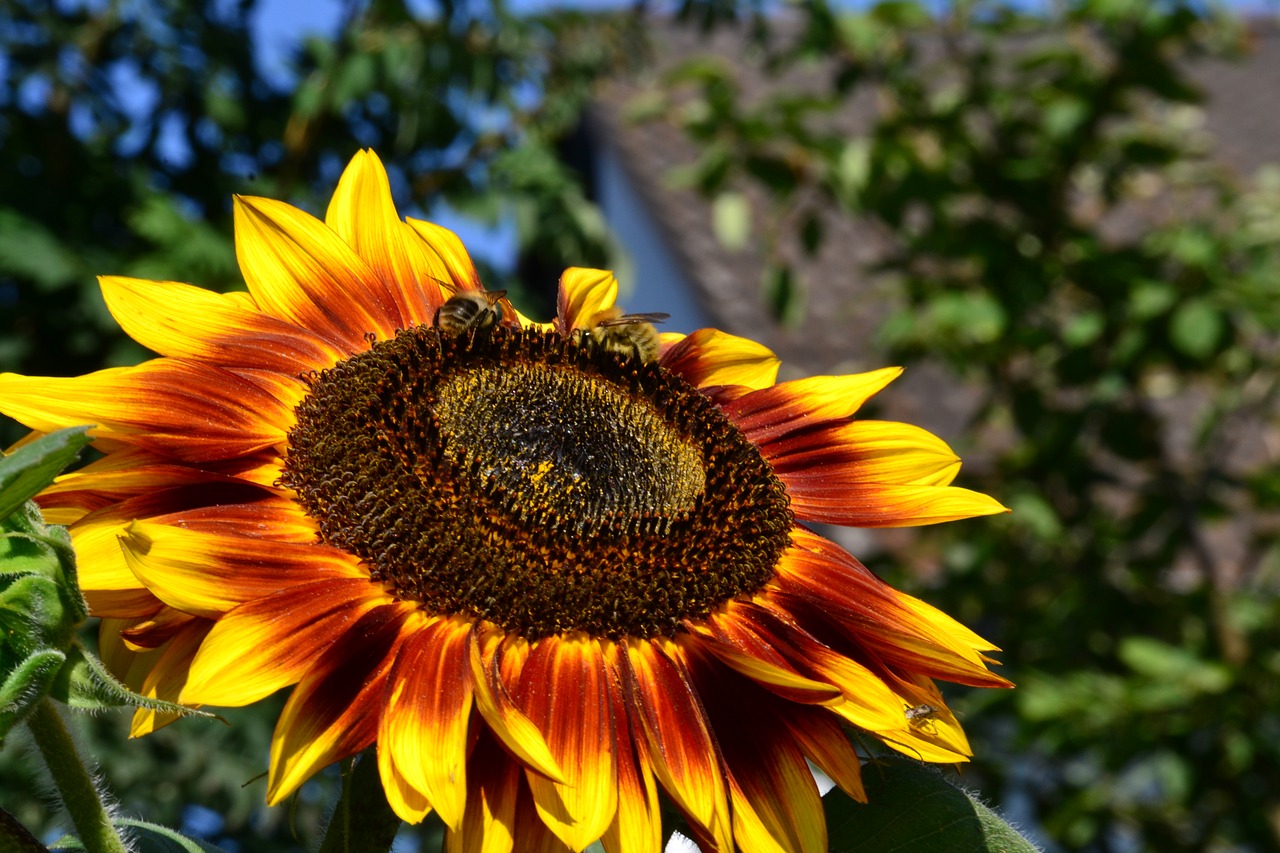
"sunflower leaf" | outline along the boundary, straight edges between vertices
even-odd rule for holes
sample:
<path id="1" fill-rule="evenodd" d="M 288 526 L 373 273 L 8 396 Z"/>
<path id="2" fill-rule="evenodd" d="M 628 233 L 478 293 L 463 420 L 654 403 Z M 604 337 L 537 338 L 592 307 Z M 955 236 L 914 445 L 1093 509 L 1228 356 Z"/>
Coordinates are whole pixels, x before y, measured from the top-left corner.
<path id="1" fill-rule="evenodd" d="M 6 519 L 23 504 L 49 485 L 62 469 L 66 467 L 90 441 L 87 431 L 89 427 L 83 426 L 59 430 L 44 436 L 21 447 L 10 454 L 0 458 L 0 520 Z"/>
<path id="2" fill-rule="evenodd" d="M 834 790 L 824 800 L 829 832 L 829 849 L 834 853 L 866 853 L 891 849 L 897 853 L 930 853 L 941 850 L 973 852 L 1034 853 L 1038 848 L 990 809 L 968 793 L 948 782 L 934 766 L 904 759 L 883 759 L 864 768 L 863 776 L 869 803 L 858 803 Z"/>
<path id="3" fill-rule="evenodd" d="M 71 707 L 89 710 L 95 710 L 128 706 L 143 708 L 163 713 L 212 717 L 217 715 L 190 707 L 137 694 L 118 682 L 94 655 L 77 646 L 71 650 L 52 687 L 50 695 Z"/>
<path id="4" fill-rule="evenodd" d="M 142 853 L 222 853 L 222 849 L 204 841 L 190 838 L 166 827 L 139 820 L 127 819 L 119 819 L 112 822 L 130 842 L 129 849 Z M 53 851 L 73 853 L 80 853 L 86 849 L 82 842 L 74 836 L 67 835 L 55 842 L 49 849 Z"/>

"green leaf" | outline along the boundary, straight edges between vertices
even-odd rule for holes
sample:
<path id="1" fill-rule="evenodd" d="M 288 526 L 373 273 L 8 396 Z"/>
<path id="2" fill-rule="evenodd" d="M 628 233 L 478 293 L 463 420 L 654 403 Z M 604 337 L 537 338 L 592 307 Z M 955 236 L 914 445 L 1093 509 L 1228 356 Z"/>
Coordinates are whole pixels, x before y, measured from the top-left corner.
<path id="1" fill-rule="evenodd" d="M 0 520 L 5 519 L 24 503 L 49 485 L 91 440 L 87 434 L 88 426 L 63 429 L 44 436 L 21 447 L 12 453 L 0 459 Z"/>
<path id="2" fill-rule="evenodd" d="M 97 710 L 128 706 L 144 708 L 163 713 L 185 716 L 217 717 L 213 713 L 137 694 L 118 682 L 95 656 L 77 645 L 69 651 L 67 659 L 51 689 L 50 695 L 71 707 L 89 710 Z"/>
<path id="3" fill-rule="evenodd" d="M 1176 309 L 1170 321 L 1170 339 L 1174 346 L 1184 354 L 1196 359 L 1203 359 L 1209 356 L 1216 350 L 1223 336 L 1225 325 L 1221 312 L 1206 301 L 1197 299 L 1185 302 Z"/>
<path id="4" fill-rule="evenodd" d="M 1038 849 L 990 809 L 964 791 L 948 782 L 935 766 L 905 759 L 880 759 L 863 768 L 863 777 L 869 803 L 857 803 L 835 789 L 824 798 L 829 834 L 829 850 L 833 853 L 938 853 L 980 853 L 984 851 L 1007 853 L 1033 853 Z"/>
<path id="5" fill-rule="evenodd" d="M 210 843 L 187 837 L 169 828 L 139 820 L 127 819 L 119 819 L 112 822 L 131 841 L 130 848 L 138 853 L 222 853 L 222 849 Z M 81 841 L 73 836 L 64 836 L 49 847 L 53 851 L 72 851 L 79 853 L 86 850 Z"/>
<path id="6" fill-rule="evenodd" d="M 45 649 L 34 652 L 11 670 L 6 661 L 2 671 L 8 672 L 0 686 L 0 745 L 11 729 L 23 721 L 27 715 L 49 692 L 58 673 L 66 659 L 64 654 L 56 650 Z"/>

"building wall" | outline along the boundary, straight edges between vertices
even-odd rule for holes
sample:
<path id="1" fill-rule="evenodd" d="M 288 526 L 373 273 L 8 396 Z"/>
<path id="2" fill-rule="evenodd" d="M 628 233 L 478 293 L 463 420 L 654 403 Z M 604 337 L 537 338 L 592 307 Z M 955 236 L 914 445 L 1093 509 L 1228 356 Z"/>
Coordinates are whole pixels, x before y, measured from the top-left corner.
<path id="1" fill-rule="evenodd" d="M 627 257 L 627 262 L 616 271 L 620 282 L 620 304 L 630 312 L 664 311 L 672 316 L 661 327 L 663 331 L 691 332 L 710 324 L 708 315 L 698 302 L 693 285 L 662 238 L 660 230 L 649 214 L 612 146 L 600 144 L 594 152 L 594 178 L 598 201 L 609 224 Z"/>

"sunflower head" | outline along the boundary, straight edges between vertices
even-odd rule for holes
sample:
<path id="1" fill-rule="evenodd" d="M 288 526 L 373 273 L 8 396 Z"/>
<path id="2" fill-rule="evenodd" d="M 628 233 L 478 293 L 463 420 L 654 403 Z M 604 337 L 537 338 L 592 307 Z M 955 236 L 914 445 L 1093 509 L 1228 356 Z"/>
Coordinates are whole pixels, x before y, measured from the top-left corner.
<path id="1" fill-rule="evenodd" d="M 988 669 L 990 645 L 928 605 L 889 587 L 807 523 L 880 527 L 938 522 L 1004 510 L 989 497 L 951 486 L 960 462 L 938 438 L 911 426 L 857 418 L 862 403 L 896 377 L 897 369 L 776 383 L 777 359 L 757 343 L 713 330 L 658 333 L 659 315 L 625 314 L 611 273 L 571 268 L 561 277 L 557 316 L 544 325 L 521 316 L 500 291 L 486 291 L 457 237 L 433 224 L 398 218 L 377 156 L 362 151 L 346 170 L 323 222 L 274 200 L 237 198 L 236 247 L 248 292 L 219 295 L 181 283 L 102 278 L 107 305 L 127 332 L 160 356 L 141 365 L 66 379 L 0 375 L 0 410 L 41 432 L 86 421 L 104 458 L 54 484 L 41 498 L 48 515 L 71 527 L 89 605 L 101 619 L 104 657 L 143 694 L 194 705 L 244 705 L 291 686 L 272 744 L 268 799 L 279 802 L 323 766 L 374 744 L 383 787 L 396 813 L 413 822 L 435 809 L 450 829 L 452 849 L 532 849 L 544 843 L 580 850 L 599 838 L 610 853 L 660 849 L 659 791 L 677 805 L 706 849 L 825 850 L 821 810 L 807 760 L 861 798 L 854 729 L 924 761 L 965 761 L 969 746 L 932 680 L 1004 687 Z M 170 721 L 147 710 L 135 717 L 135 735 Z"/>

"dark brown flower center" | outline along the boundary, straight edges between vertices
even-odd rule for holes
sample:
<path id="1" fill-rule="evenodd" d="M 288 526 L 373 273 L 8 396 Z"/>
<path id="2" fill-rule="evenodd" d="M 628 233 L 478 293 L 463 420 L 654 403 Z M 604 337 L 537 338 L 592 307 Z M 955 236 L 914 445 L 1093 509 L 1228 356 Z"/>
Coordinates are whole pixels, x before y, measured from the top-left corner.
<path id="1" fill-rule="evenodd" d="M 282 479 L 319 526 L 323 540 L 361 557 L 374 579 L 436 614 L 464 613 L 532 638 L 576 629 L 608 637 L 672 634 L 684 618 L 699 618 L 735 595 L 753 592 L 766 582 L 788 541 L 792 520 L 785 489 L 753 445 L 702 394 L 656 364 L 641 364 L 546 332 L 498 328 L 488 334 L 442 337 L 433 327 L 416 327 L 310 378 L 310 392 L 297 409 Z"/>

